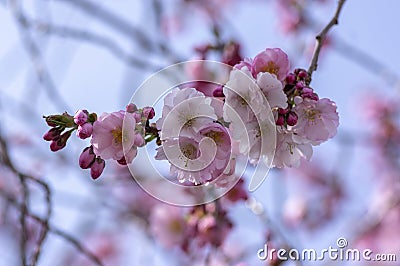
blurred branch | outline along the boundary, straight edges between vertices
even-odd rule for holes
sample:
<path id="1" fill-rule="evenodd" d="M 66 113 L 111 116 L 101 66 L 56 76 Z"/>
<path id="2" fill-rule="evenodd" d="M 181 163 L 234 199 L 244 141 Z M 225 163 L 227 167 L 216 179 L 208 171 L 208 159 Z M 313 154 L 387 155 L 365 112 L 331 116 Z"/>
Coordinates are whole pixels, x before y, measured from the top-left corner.
<path id="1" fill-rule="evenodd" d="M 328 33 L 333 26 L 338 24 L 339 18 L 339 16 L 342 10 L 344 4 L 346 0 L 339 0 L 335 13 L 331 20 L 329 22 L 323 29 L 316 37 L 316 44 L 315 48 L 308 71 L 310 78 L 311 78 L 313 73 L 317 68 L 318 64 L 318 60 L 324 40 L 325 40 Z"/>
<path id="2" fill-rule="evenodd" d="M 141 30 L 131 25 L 130 23 L 119 16 L 104 8 L 100 6 L 96 3 L 86 0 L 58 0 L 58 1 L 67 3 L 78 8 L 88 14 L 98 19 L 104 23 L 107 24 L 116 30 L 132 39 L 132 40 L 137 41 L 140 46 L 144 49 L 148 51 L 153 50 L 154 46 L 152 40 Z"/>
<path id="3" fill-rule="evenodd" d="M 351 60 L 357 64 L 373 74 L 378 74 L 382 79 L 388 83 L 388 85 L 396 87 L 400 92 L 400 79 L 398 75 L 382 63 L 368 53 L 364 52 L 357 47 L 352 45 L 353 44 L 348 43 L 337 36 L 336 35 L 333 41 L 333 46 L 337 52 L 344 56 L 347 59 Z"/>
<path id="4" fill-rule="evenodd" d="M 117 58 L 130 66 L 144 69 L 148 69 L 153 71 L 157 71 L 162 67 L 153 65 L 148 61 L 137 58 L 132 55 L 127 53 L 114 41 L 110 38 L 105 37 L 95 33 L 80 29 L 71 27 L 59 26 L 47 23 L 36 21 L 27 21 L 27 26 L 35 29 L 45 34 L 48 34 L 60 37 L 69 38 L 90 43 L 94 45 L 98 45 L 106 49 Z"/>
<path id="5" fill-rule="evenodd" d="M 89 250 L 75 238 L 69 234 L 56 227 L 50 225 L 48 221 L 34 214 L 27 211 L 26 216 L 32 219 L 40 224 L 49 232 L 62 238 L 69 243 L 75 247 L 78 251 L 89 259 L 97 265 L 100 266 L 104 266 L 100 259 Z M 13 206 L 18 209 L 21 209 L 22 205 L 17 202 L 17 200 L 2 189 L 0 189 L 0 194 Z"/>
<path id="6" fill-rule="evenodd" d="M 52 208 L 51 193 L 49 186 L 44 182 L 32 176 L 28 175 L 22 173 L 15 167 L 10 158 L 6 140 L 0 134 L 0 143 L 1 155 L 2 163 L 16 175 L 18 176 L 21 185 L 23 190 L 22 197 L 22 204 L 20 204 L 20 216 L 21 234 L 20 245 L 23 265 L 27 265 L 26 246 L 27 240 L 28 238 L 27 233 L 26 222 L 26 218 L 28 214 L 29 194 L 29 189 L 26 181 L 28 180 L 33 182 L 40 186 L 43 190 L 45 194 L 46 211 L 45 216 L 43 220 L 44 225 L 40 234 L 39 233 L 39 238 L 33 250 L 31 262 L 27 264 L 32 266 L 36 265 L 39 259 L 41 253 L 41 249 L 47 236 L 48 230 L 47 224 L 48 225 L 52 212 Z"/>
<path id="7" fill-rule="evenodd" d="M 336 34 L 332 40 L 332 46 L 337 52 L 343 56 L 348 60 L 352 61 L 373 74 L 380 76 L 388 85 L 397 88 L 400 92 L 400 77 L 392 70 L 382 62 L 372 56 L 368 53 L 363 51 L 358 47 L 349 42 L 346 41 L 338 36 Z M 306 18 L 306 23 L 307 27 L 314 30 L 317 26 L 316 25 L 322 24 L 310 15 L 311 14 L 306 13 L 304 15 Z"/>
<path id="8" fill-rule="evenodd" d="M 58 0 L 56 1 L 64 2 L 73 6 L 77 8 L 108 25 L 129 38 L 135 42 L 138 43 L 141 48 L 148 52 L 154 52 L 158 50 L 164 55 L 162 56 L 168 57 L 175 62 L 182 61 L 179 56 L 172 51 L 167 45 L 161 42 L 157 42 L 152 40 L 145 32 L 131 24 L 130 22 L 126 20 L 114 13 L 100 6 L 96 3 L 92 2 L 88 0 Z"/>
<path id="9" fill-rule="evenodd" d="M 267 215 L 264 207 L 260 201 L 259 201 L 253 196 L 246 201 L 246 207 L 262 221 L 264 225 L 266 225 L 272 231 L 279 236 L 281 241 L 283 241 L 284 247 L 284 248 L 289 249 L 287 250 L 293 249 L 293 246 L 289 241 L 285 235 L 273 222 Z M 294 263 L 299 266 L 303 265 L 302 261 L 298 260 L 297 259 Z"/>
<path id="10" fill-rule="evenodd" d="M 61 108 L 67 111 L 71 110 L 68 106 L 68 104 L 64 101 L 47 69 L 41 54 L 41 52 L 31 35 L 26 18 L 19 5 L 17 0 L 10 0 L 10 6 L 18 26 L 22 40 L 22 42 L 26 49 L 34 67 L 37 76 L 39 81 L 42 85 L 51 101 L 57 108 L 57 109 Z"/>

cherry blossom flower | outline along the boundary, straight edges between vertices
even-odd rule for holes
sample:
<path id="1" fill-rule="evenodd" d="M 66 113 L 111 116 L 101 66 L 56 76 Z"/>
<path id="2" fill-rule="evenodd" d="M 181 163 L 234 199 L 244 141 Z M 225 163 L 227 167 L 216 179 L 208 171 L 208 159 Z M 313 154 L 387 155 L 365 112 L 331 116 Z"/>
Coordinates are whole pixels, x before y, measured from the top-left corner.
<path id="1" fill-rule="evenodd" d="M 107 113 L 103 113 L 93 125 L 93 130 L 91 143 L 93 146 L 94 153 L 104 159 L 108 159 L 121 160 L 125 156 L 126 163 L 130 163 L 136 155 L 136 150 L 137 148 L 134 144 L 136 131 L 135 133 L 136 120 L 133 115 L 124 111 L 118 111 L 120 112 Z M 125 123 L 125 127 L 123 131 L 123 123 Z M 125 155 L 124 152 L 124 147 L 125 149 Z"/>
<path id="2" fill-rule="evenodd" d="M 165 204 L 159 204 L 153 208 L 149 219 L 150 225 L 150 231 L 165 248 L 170 248 L 181 245 L 185 241 L 186 235 L 187 227 L 185 223 L 184 216 L 182 208 L 177 207 Z"/>
<path id="3" fill-rule="evenodd" d="M 163 146 L 157 149 L 156 160 L 169 160 L 171 164 L 170 171 L 171 175 L 177 175 L 177 179 L 182 183 L 186 181 L 196 184 L 202 184 L 218 177 L 225 173 L 229 163 L 230 158 L 231 146 L 230 138 L 226 128 L 217 123 L 211 123 L 199 129 L 199 133 L 190 137 L 184 136 L 180 136 L 179 139 L 166 139 L 163 144 Z M 170 158 L 168 157 L 164 150 L 172 147 L 174 150 Z M 214 144 L 202 142 L 205 137 L 211 139 Z M 216 151 L 214 154 L 214 145 L 216 146 Z"/>
<path id="4" fill-rule="evenodd" d="M 250 71 L 247 67 L 244 67 L 240 69 L 235 69 L 231 71 L 230 77 L 223 90 L 225 96 L 224 115 L 223 117 L 226 122 L 232 122 L 235 118 L 237 113 L 244 123 L 246 122 L 254 120 L 255 116 L 261 112 L 263 106 L 264 100 L 260 89 L 257 85 Z"/>
<path id="5" fill-rule="evenodd" d="M 298 120 L 294 130 L 297 134 L 308 139 L 312 141 L 316 144 L 319 144 L 324 141 L 336 135 L 338 124 L 339 126 L 339 118 L 338 114 L 336 110 L 337 109 L 336 104 L 332 101 L 328 99 L 324 98 L 317 101 L 310 99 L 301 99 L 300 97 L 296 97 L 296 106 L 294 109 L 298 116 Z"/>
<path id="6" fill-rule="evenodd" d="M 266 97 L 269 104 L 271 108 L 276 107 L 287 108 L 288 104 L 287 103 L 287 97 L 284 92 L 283 89 L 282 83 L 276 78 L 276 76 L 267 72 L 263 72 L 265 73 L 259 73 L 257 76 L 257 84 L 260 88 Z"/>
<path id="7" fill-rule="evenodd" d="M 283 81 L 286 77 L 289 72 L 289 63 L 288 56 L 281 49 L 277 48 L 267 48 L 266 50 L 260 53 L 254 58 L 253 63 L 253 74 L 255 77 L 261 72 L 268 72 L 277 76 L 278 80 Z"/>
<path id="8" fill-rule="evenodd" d="M 169 93 L 164 99 L 164 105 L 162 111 L 162 117 L 156 121 L 157 127 L 161 132 L 160 134 L 162 139 L 177 137 L 181 134 L 185 135 L 185 133 L 190 135 L 192 130 L 196 131 L 211 119 L 217 119 L 214 109 L 211 105 L 212 100 L 208 97 L 205 97 L 203 93 L 199 92 L 193 88 L 188 88 L 182 89 L 176 88 Z M 165 127 L 164 123 L 167 118 L 169 122 Z"/>
<path id="9" fill-rule="evenodd" d="M 273 161 L 273 165 L 280 168 L 285 167 L 299 167 L 301 158 L 309 160 L 311 157 L 313 152 L 311 144 L 307 140 L 297 136 L 291 132 L 286 132 L 279 129 L 277 133 L 277 138 L 275 156 Z"/>

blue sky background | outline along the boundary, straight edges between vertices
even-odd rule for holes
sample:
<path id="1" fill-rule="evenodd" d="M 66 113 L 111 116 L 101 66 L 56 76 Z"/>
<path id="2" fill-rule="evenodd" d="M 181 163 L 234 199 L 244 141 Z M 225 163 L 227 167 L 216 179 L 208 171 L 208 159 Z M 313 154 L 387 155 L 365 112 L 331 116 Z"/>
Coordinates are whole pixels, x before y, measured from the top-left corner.
<path id="1" fill-rule="evenodd" d="M 363 136 L 370 125 L 362 117 L 363 110 L 361 94 L 371 94 L 381 97 L 397 97 L 400 90 L 400 83 L 386 82 L 382 77 L 388 69 L 398 75 L 400 58 L 399 48 L 400 2 L 393 0 L 348 0 L 340 17 L 340 24 L 332 30 L 333 35 L 383 63 L 388 68 L 380 73 L 371 73 L 363 66 L 356 63 L 346 51 L 340 52 L 334 48 L 321 56 L 318 71 L 314 74 L 312 85 L 321 97 L 331 98 L 337 103 L 341 123 L 337 137 L 348 131 Z M 40 140 L 46 129 L 40 115 L 65 111 L 61 106 L 55 106 L 40 87 L 25 49 L 21 43 L 19 33 L 7 1 L 0 1 L 0 101 L 2 121 L 1 130 L 9 134 L 16 133 L 36 139 L 34 149 L 22 150 L 16 149 L 13 155 L 23 158 L 20 164 L 26 169 L 40 163 L 43 157 L 50 158 L 41 170 L 49 181 L 57 177 L 61 169 L 66 179 L 54 181 L 53 185 L 62 191 L 55 200 L 61 204 L 65 195 L 80 195 L 90 202 L 91 196 L 82 184 L 90 182 L 88 173 L 64 167 L 63 160 L 76 160 L 85 144 L 75 140 L 58 156 L 52 157 L 46 143 Z M 45 62 L 62 96 L 71 108 L 70 112 L 83 108 L 99 113 L 115 111 L 125 107 L 134 91 L 152 72 L 129 67 L 105 50 L 89 43 L 84 43 L 66 38 L 50 37 L 35 33 L 34 38 L 42 51 Z M 226 34 L 232 34 L 243 43 L 243 54 L 247 57 L 252 57 L 267 47 L 280 47 L 288 53 L 295 67 L 308 67 L 308 60 L 298 54 L 304 42 L 295 37 L 284 35 L 278 30 L 276 9 L 267 1 L 245 0 L 224 11 L 224 18 L 231 24 Z M 357 147 L 355 151 L 357 155 L 347 171 L 345 184 L 353 194 L 343 212 L 343 220 L 336 223 L 323 235 L 317 235 L 312 238 L 287 232 L 301 247 L 326 247 L 347 232 L 346 224 L 354 219 L 354 214 L 364 212 L 368 202 L 364 195 L 371 192 L 371 181 L 364 176 L 371 174 L 365 169 L 368 147 Z M 114 30 L 61 1 L 29 1 L 23 1 L 25 10 L 30 15 L 43 21 L 50 20 L 55 24 L 83 28 L 111 38 L 127 51 L 144 60 L 160 63 L 157 56 L 142 49 Z M 155 38 L 161 38 L 154 33 L 155 26 L 148 1 L 104 0 L 98 2 Z M 186 59 L 191 59 L 193 45 L 201 44 L 211 36 L 199 14 L 185 17 L 185 29 L 166 42 Z M 278 213 L 282 203 L 279 199 L 285 195 L 282 183 L 273 172 L 255 195 L 266 203 L 271 214 Z M 314 149 L 315 157 L 328 166 L 335 167 L 331 158 L 336 156 L 340 146 L 335 139 Z M 76 218 L 90 216 L 72 208 L 63 208 L 55 213 L 54 222 L 61 222 L 63 228 L 73 229 Z M 322 23 L 319 29 L 332 17 L 336 2 L 332 2 L 321 8 L 316 5 L 309 12 Z M 152 252 L 159 252 L 142 236 L 143 245 L 136 255 L 146 250 L 142 257 L 151 256 Z M 254 236 L 249 241 L 256 245 L 262 236 L 249 228 L 244 228 L 242 234 Z M 0 265 L 12 265 L 8 259 L 7 250 L 0 252 L 4 259 Z M 249 217 L 249 211 L 245 208 L 237 210 L 238 217 Z M 154 256 L 155 265 L 162 265 L 162 256 Z M 310 31 L 305 38 L 309 44 L 315 35 Z M 260 223 L 253 217 L 245 221 L 251 224 Z M 141 240 L 140 233 L 136 232 L 136 237 Z M 234 236 L 232 241 L 242 241 Z M 46 259 L 54 259 L 50 253 Z"/>

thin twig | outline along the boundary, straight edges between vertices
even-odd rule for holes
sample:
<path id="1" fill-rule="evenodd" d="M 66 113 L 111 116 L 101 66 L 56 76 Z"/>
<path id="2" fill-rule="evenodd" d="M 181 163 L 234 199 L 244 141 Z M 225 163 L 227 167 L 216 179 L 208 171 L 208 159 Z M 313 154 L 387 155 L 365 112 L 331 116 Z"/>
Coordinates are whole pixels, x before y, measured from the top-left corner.
<path id="1" fill-rule="evenodd" d="M 29 194 L 29 189 L 26 181 L 28 180 L 33 182 L 40 186 L 44 191 L 45 194 L 46 212 L 43 222 L 44 224 L 48 224 L 52 214 L 52 207 L 51 192 L 50 188 L 47 183 L 32 176 L 21 173 L 14 165 L 10 159 L 9 152 L 6 140 L 0 134 L 0 144 L 2 163 L 15 174 L 17 175 L 21 184 L 23 190 L 22 199 L 22 203 L 20 211 L 21 236 L 20 243 L 20 249 L 21 247 L 23 265 L 26 265 L 27 258 L 26 253 L 27 234 L 26 229 L 26 216 L 28 212 Z M 37 242 L 33 250 L 31 261 L 29 265 L 34 266 L 36 265 L 39 259 L 41 253 L 41 249 L 45 240 L 47 236 L 48 230 L 48 226 L 43 226 Z"/>
<path id="2" fill-rule="evenodd" d="M 19 221 L 21 229 L 21 232 L 19 241 L 19 245 L 21 256 L 21 263 L 23 266 L 27 265 L 27 252 L 26 248 L 28 237 L 26 219 L 27 214 L 28 210 L 29 198 L 29 193 L 28 186 L 24 177 L 24 176 L 17 171 L 12 164 L 9 155 L 7 145 L 5 140 L 0 136 L 0 141 L 1 159 L 3 164 L 5 165 L 13 172 L 17 175 L 22 189 L 22 202 L 20 205 Z"/>
<path id="3" fill-rule="evenodd" d="M 39 31 L 43 33 L 59 37 L 68 38 L 86 42 L 96 45 L 100 46 L 106 49 L 117 58 L 122 61 L 131 66 L 143 69 L 146 69 L 154 71 L 158 71 L 162 67 L 153 65 L 147 60 L 143 60 L 139 58 L 127 53 L 114 41 L 110 38 L 105 37 L 96 33 L 76 28 L 56 25 L 32 20 L 27 20 L 27 26 Z"/>
<path id="4" fill-rule="evenodd" d="M 283 241 L 285 246 L 289 250 L 293 248 L 293 246 L 289 241 L 285 235 L 280 229 L 279 227 L 274 224 L 272 220 L 268 218 L 265 208 L 261 203 L 262 202 L 258 201 L 254 196 L 246 202 L 246 207 L 259 218 L 264 225 L 268 226 L 270 230 L 279 235 L 281 241 Z M 297 260 L 293 262 L 298 266 L 302 266 L 303 264 L 301 260 Z"/>
<path id="5" fill-rule="evenodd" d="M 165 43 L 161 41 L 159 42 L 154 40 L 144 31 L 132 24 L 128 21 L 107 9 L 100 6 L 97 2 L 93 2 L 88 0 L 58 0 L 58 1 L 67 3 L 81 10 L 87 14 L 95 18 L 113 28 L 127 37 L 136 43 L 138 43 L 141 48 L 148 52 L 157 52 L 161 53 L 164 58 L 169 58 L 173 62 L 179 62 L 184 60 L 177 54 Z"/>
<path id="6" fill-rule="evenodd" d="M 67 111 L 72 111 L 59 92 L 46 66 L 42 57 L 41 52 L 38 46 L 32 37 L 30 32 L 28 26 L 26 18 L 19 5 L 17 0 L 12 0 L 10 6 L 15 19 L 19 28 L 21 37 L 23 41 L 22 42 L 26 49 L 34 67 L 36 74 L 41 85 L 42 85 L 51 101 L 58 109 L 61 108 Z"/>
<path id="7" fill-rule="evenodd" d="M 323 29 L 316 37 L 316 45 L 314 51 L 308 71 L 309 77 L 310 75 L 310 81 L 314 71 L 317 69 L 318 63 L 319 54 L 320 54 L 323 43 L 328 33 L 333 26 L 338 24 L 339 20 L 339 16 L 341 12 L 343 6 L 346 0 L 339 0 L 335 13 L 331 20 L 329 22 Z"/>
<path id="8" fill-rule="evenodd" d="M 62 238 L 68 242 L 76 248 L 79 252 L 85 256 L 94 263 L 99 266 L 103 266 L 103 264 L 99 258 L 84 246 L 81 242 L 71 235 L 56 227 L 51 225 L 44 219 L 32 213 L 28 212 L 27 211 L 26 216 L 32 219 L 40 224 L 47 229 L 48 232 L 58 236 Z M 21 204 L 12 196 L 7 193 L 7 192 L 0 188 L 0 195 L 4 197 L 12 206 L 18 209 L 21 209 Z"/>

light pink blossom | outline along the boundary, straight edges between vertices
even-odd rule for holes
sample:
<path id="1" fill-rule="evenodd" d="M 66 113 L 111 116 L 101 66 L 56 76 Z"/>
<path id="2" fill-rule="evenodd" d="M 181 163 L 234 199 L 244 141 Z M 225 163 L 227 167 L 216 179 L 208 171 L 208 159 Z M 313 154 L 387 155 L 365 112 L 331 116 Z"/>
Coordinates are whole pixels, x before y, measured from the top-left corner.
<path id="1" fill-rule="evenodd" d="M 267 48 L 266 50 L 260 53 L 254 58 L 253 65 L 253 75 L 256 76 L 261 72 L 268 72 L 277 76 L 278 80 L 283 81 L 286 77 L 289 72 L 289 62 L 287 54 L 282 51 L 281 49 L 277 48 Z"/>
<path id="2" fill-rule="evenodd" d="M 315 144 L 319 144 L 329 139 L 336 135 L 338 124 L 339 126 L 339 116 L 338 116 L 336 104 L 332 101 L 328 99 L 324 98 L 317 101 L 307 98 L 303 100 L 296 98 L 296 106 L 294 109 L 298 115 L 298 119 L 297 123 L 294 128 L 294 130 L 298 135 L 311 140 Z"/>
<path id="3" fill-rule="evenodd" d="M 187 229 L 186 226 L 183 213 L 182 208 L 177 207 L 165 204 L 159 204 L 153 208 L 149 219 L 150 225 L 150 231 L 158 240 L 163 246 L 169 248 L 180 245 L 184 242 L 186 237 L 185 233 Z"/>
<path id="4" fill-rule="evenodd" d="M 223 117 L 226 122 L 231 122 L 235 120 L 235 117 L 239 116 L 244 123 L 254 120 L 255 116 L 260 113 L 263 108 L 264 100 L 261 91 L 247 66 L 240 69 L 235 69 L 231 71 L 229 79 L 223 89 L 225 97 L 224 113 Z"/>
<path id="5" fill-rule="evenodd" d="M 174 139 L 167 139 L 163 142 L 163 146 L 157 149 L 156 160 L 169 160 L 171 164 L 170 171 L 171 175 L 177 175 L 177 179 L 182 183 L 186 181 L 196 184 L 202 184 L 225 174 L 227 168 L 232 167 L 229 164 L 231 149 L 231 144 L 229 135 L 226 128 L 217 123 L 209 123 L 201 128 L 197 134 L 196 133 L 190 137 L 186 136 L 181 136 Z M 172 149 L 175 151 L 169 158 L 164 149 Z M 202 142 L 202 147 L 200 144 L 203 138 L 209 138 L 212 142 Z M 216 150 L 214 154 L 214 146 Z"/>
<path id="6" fill-rule="evenodd" d="M 136 155 L 136 150 L 137 148 L 134 144 L 136 131 L 135 133 L 136 120 L 133 115 L 124 111 L 118 111 L 120 112 L 107 113 L 103 113 L 95 123 L 94 123 L 91 143 L 93 146 L 94 153 L 104 159 L 122 160 L 125 154 L 126 163 L 130 163 Z M 122 128 L 125 122 L 124 129 Z M 125 147 L 125 153 L 124 155 L 124 149 Z"/>
<path id="7" fill-rule="evenodd" d="M 278 107 L 283 108 L 287 108 L 288 104 L 287 103 L 287 97 L 283 90 L 283 87 L 281 82 L 277 79 L 275 75 L 272 74 L 267 72 L 262 72 L 264 73 L 258 73 L 257 78 L 257 84 L 260 88 L 261 90 L 264 94 L 271 108 Z"/>
<path id="8" fill-rule="evenodd" d="M 213 100 L 209 97 L 205 97 L 203 93 L 199 92 L 193 88 L 188 88 L 182 89 L 176 88 L 169 93 L 164 99 L 164 105 L 162 111 L 162 117 L 156 121 L 157 127 L 161 132 L 160 134 L 162 139 L 177 137 L 180 134 L 189 134 L 190 136 L 192 130 L 196 131 L 211 119 L 217 119 L 214 108 L 211 105 Z M 168 119 L 169 123 L 168 124 L 164 124 L 165 119 Z"/>
<path id="9" fill-rule="evenodd" d="M 280 168 L 285 167 L 299 167 L 301 158 L 308 160 L 311 158 L 313 152 L 311 143 L 308 142 L 308 141 L 297 136 L 291 132 L 287 132 L 279 130 L 278 129 L 277 134 L 276 150 L 273 162 L 273 166 Z"/>

